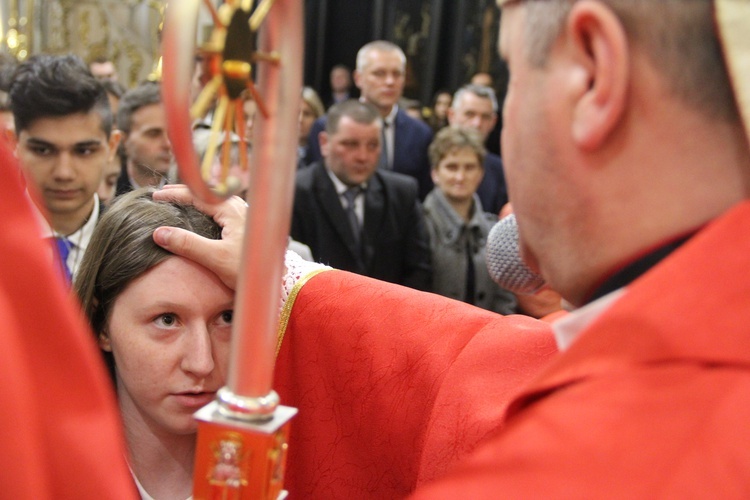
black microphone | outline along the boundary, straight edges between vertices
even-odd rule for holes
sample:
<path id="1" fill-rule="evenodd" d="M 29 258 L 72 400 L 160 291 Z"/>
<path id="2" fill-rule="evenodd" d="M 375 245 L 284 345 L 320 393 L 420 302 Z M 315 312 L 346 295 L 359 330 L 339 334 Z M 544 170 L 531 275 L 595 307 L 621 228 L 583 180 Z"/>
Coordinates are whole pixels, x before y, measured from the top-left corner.
<path id="1" fill-rule="evenodd" d="M 526 294 L 533 294 L 540 290 L 545 284 L 543 278 L 538 274 L 530 269 L 523 261 L 520 254 L 519 238 L 517 222 L 514 213 L 503 218 L 493 226 L 488 236 L 486 247 L 486 258 L 488 270 L 492 279 L 501 287 L 515 293 Z"/>

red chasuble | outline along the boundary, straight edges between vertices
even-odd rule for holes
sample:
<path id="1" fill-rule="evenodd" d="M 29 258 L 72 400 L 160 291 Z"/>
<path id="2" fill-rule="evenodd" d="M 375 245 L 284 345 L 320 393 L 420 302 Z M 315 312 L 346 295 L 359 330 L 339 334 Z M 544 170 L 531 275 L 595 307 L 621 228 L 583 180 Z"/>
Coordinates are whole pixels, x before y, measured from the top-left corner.
<path id="1" fill-rule="evenodd" d="M 0 496 L 4 498 L 31 499 L 76 498 L 116 499 L 135 498 L 135 490 L 127 468 L 125 447 L 112 386 L 95 343 L 57 269 L 53 268 L 52 251 L 42 239 L 28 200 L 21 185 L 18 168 L 5 143 L 0 142 L 0 319 L 0 380 Z"/>
<path id="2" fill-rule="evenodd" d="M 286 484 L 292 498 L 312 499 L 353 498 L 400 498 L 424 482 L 439 476 L 500 427 L 509 399 L 557 352 L 548 324 L 522 316 L 505 317 L 456 301 L 341 271 L 323 271 L 301 287 L 298 295 L 289 299 L 283 321 L 287 321 L 274 378 L 282 403 L 300 408 L 292 424 Z"/>
<path id="3" fill-rule="evenodd" d="M 505 430 L 481 447 L 462 466 L 415 496 L 420 499 L 491 498 L 750 498 L 750 202 L 744 202 L 711 224 L 627 288 L 626 293 L 607 310 L 512 404 Z"/>

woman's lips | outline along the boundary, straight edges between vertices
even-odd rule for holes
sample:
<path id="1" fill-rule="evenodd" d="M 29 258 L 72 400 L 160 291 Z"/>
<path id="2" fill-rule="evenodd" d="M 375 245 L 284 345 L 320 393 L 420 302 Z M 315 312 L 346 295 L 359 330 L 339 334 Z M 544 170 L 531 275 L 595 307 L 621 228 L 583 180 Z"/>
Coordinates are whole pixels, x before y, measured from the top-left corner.
<path id="1" fill-rule="evenodd" d="M 216 392 L 203 392 L 197 393 L 188 392 L 184 393 L 178 393 L 173 396 L 177 402 L 177 403 L 186 408 L 192 410 L 197 410 L 208 404 L 214 400 L 216 396 Z"/>

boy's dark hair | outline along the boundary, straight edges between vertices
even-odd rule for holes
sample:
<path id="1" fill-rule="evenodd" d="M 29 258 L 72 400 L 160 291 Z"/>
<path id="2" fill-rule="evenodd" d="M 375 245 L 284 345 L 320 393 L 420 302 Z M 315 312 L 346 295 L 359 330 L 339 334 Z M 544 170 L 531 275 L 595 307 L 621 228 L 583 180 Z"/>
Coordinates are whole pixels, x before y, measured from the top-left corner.
<path id="1" fill-rule="evenodd" d="M 95 338 L 102 334 L 108 334 L 109 323 L 114 305 L 118 297 L 132 282 L 157 265 L 173 255 L 154 243 L 152 233 L 157 227 L 166 226 L 181 228 L 210 239 L 221 239 L 221 227 L 210 217 L 190 205 L 157 201 L 153 200 L 154 188 L 143 188 L 123 195 L 117 198 L 102 217 L 96 227 L 82 261 L 80 269 L 75 278 L 74 288 L 81 302 L 82 307 L 92 327 Z M 115 361 L 111 352 L 102 351 L 114 380 Z"/>
<path id="2" fill-rule="evenodd" d="M 55 56 L 49 55 L 36 55 L 19 65 L 15 72 L 9 89 L 10 103 L 14 117 L 16 130 L 19 132 L 29 127 L 35 120 L 46 117 L 60 117 L 78 113 L 97 112 L 101 118 L 101 128 L 109 138 L 112 128 L 113 118 L 105 89 L 97 79 L 93 77 L 85 63 L 79 57 L 72 55 Z"/>

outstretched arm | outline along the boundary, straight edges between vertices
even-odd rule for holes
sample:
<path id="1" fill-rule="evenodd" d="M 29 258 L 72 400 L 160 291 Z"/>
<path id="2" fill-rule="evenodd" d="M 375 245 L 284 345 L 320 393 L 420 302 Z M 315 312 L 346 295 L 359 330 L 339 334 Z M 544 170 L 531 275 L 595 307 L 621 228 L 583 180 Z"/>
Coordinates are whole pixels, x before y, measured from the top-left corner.
<path id="1" fill-rule="evenodd" d="M 222 228 L 222 240 L 208 239 L 186 230 L 172 227 L 161 227 L 154 230 L 153 239 L 158 245 L 171 252 L 199 263 L 212 271 L 231 289 L 236 289 L 242 251 L 247 205 L 241 198 L 235 196 L 219 204 L 207 204 L 195 198 L 185 185 L 166 185 L 163 189 L 154 193 L 153 199 L 163 201 L 174 201 L 195 206 L 199 210 L 211 216 Z"/>

